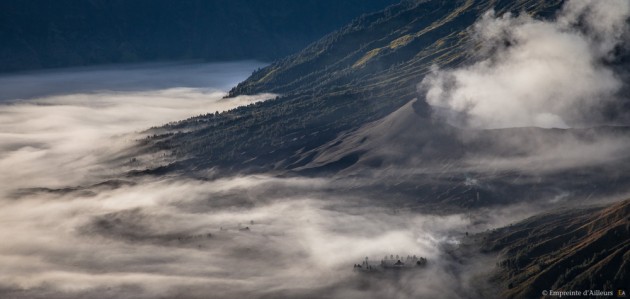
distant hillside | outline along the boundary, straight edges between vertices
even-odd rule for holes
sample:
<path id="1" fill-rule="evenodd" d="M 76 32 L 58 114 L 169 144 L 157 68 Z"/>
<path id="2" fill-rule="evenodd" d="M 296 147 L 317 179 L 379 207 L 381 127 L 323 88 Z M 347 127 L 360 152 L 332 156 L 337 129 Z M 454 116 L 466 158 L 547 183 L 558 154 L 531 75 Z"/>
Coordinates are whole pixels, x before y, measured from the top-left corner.
<path id="1" fill-rule="evenodd" d="M 258 0 L 186 0 L 182 1 L 164 0 L 56 0 L 9 0 L 0 2 L 0 71 L 6 71 L 112 63 L 193 59 L 222 60 L 255 59 L 268 61 L 282 57 L 297 51 L 310 43 L 362 14 L 379 10 L 399 0 L 307 0 L 303 1 L 283 0 L 268 1 Z"/>
<path id="2" fill-rule="evenodd" d="M 179 162 L 171 166 L 177 168 L 200 169 L 217 166 L 233 169 L 264 170 L 289 168 L 302 158 L 303 153 L 329 142 L 342 132 L 357 129 L 366 123 L 380 119 L 404 105 L 417 96 L 417 85 L 434 64 L 444 67 L 456 66 L 474 59 L 474 49 L 468 28 L 486 11 L 493 8 L 499 11 L 525 11 L 543 17 L 552 15 L 562 2 L 529 0 L 519 1 L 457 0 L 453 1 L 405 1 L 377 13 L 361 17 L 296 54 L 276 62 L 257 72 L 230 92 L 232 96 L 265 92 L 274 92 L 284 95 L 275 100 L 240 108 L 221 114 L 209 114 L 166 126 L 153 132 L 158 135 L 147 142 L 154 149 L 169 151 Z M 420 101 L 416 106 L 417 113 L 426 115 L 428 110 L 424 101 Z"/>
<path id="3" fill-rule="evenodd" d="M 503 259 L 498 263 L 500 269 L 495 280 L 502 282 L 505 298 L 538 298 L 543 290 L 612 290 L 623 289 L 627 291 L 630 269 L 630 199 L 604 208 L 589 208 L 555 212 L 533 217 L 522 222 L 487 234 L 484 243 L 487 251 L 501 251 Z"/>

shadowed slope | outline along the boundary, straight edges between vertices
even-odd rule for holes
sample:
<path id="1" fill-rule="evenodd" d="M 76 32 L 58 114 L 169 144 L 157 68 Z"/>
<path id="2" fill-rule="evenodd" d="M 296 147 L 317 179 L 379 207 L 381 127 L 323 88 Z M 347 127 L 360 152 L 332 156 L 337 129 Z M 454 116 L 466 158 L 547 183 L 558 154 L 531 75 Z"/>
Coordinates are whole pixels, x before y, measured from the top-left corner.
<path id="1" fill-rule="evenodd" d="M 501 251 L 506 258 L 499 262 L 500 270 L 495 279 L 503 282 L 506 289 L 504 295 L 510 298 L 532 298 L 540 296 L 541 290 L 614 290 L 628 286 L 630 267 L 630 199 L 604 208 L 587 208 L 562 212 L 554 212 L 534 217 L 512 226 L 487 234 L 485 242 L 486 249 L 490 251 Z"/>

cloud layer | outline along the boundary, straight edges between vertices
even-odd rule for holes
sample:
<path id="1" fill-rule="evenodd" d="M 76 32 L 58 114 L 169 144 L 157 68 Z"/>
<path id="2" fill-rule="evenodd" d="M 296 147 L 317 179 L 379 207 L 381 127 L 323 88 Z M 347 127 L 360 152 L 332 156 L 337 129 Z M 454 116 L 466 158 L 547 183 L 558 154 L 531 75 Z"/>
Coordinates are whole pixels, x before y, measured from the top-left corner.
<path id="1" fill-rule="evenodd" d="M 442 110 L 452 123 L 473 128 L 498 128 L 536 126 L 546 128 L 563 128 L 593 124 L 603 120 L 597 112 L 606 102 L 614 100 L 623 84 L 619 77 L 605 62 L 614 60 L 619 50 L 627 46 L 628 26 L 627 20 L 630 15 L 630 3 L 623 0 L 608 0 L 604 1 L 568 1 L 554 20 L 537 20 L 525 14 L 517 16 L 510 14 L 498 16 L 492 11 L 485 14 L 474 26 L 473 34 L 479 47 L 482 59 L 473 65 L 453 70 L 436 69 L 420 83 L 420 89 L 426 93 L 427 102 L 432 106 L 447 109 Z"/>
<path id="2" fill-rule="evenodd" d="M 282 179 L 260 176 L 219 179 L 212 182 L 178 179 L 149 180 L 116 188 L 91 188 L 92 193 L 70 192 L 61 194 L 44 192 L 30 194 L 13 201 L 1 200 L 0 215 L 4 224 L 0 229 L 0 237 L 9 241 L 0 245 L 0 294 L 13 298 L 152 298 L 160 296 L 194 298 L 263 298 L 328 296 L 336 298 L 409 298 L 426 297 L 459 298 L 472 288 L 470 280 L 488 269 L 481 264 L 460 263 L 444 255 L 444 246 L 457 246 L 465 231 L 480 231 L 494 224 L 477 221 L 502 215 L 496 212 L 477 218 L 470 215 L 430 216 L 404 211 L 395 212 L 375 202 L 358 203 L 339 194 L 318 195 L 318 190 L 334 186 L 335 182 L 319 179 Z M 431 261 L 427 269 L 377 276 L 352 272 L 352 265 L 367 256 L 377 264 L 381 257 L 391 254 L 425 256 Z"/>
<path id="3" fill-rule="evenodd" d="M 147 127 L 200 114 L 228 109 L 272 96 L 268 95 L 223 99 L 225 87 L 207 88 L 189 84 L 143 85 L 147 74 L 155 73 L 187 76 L 186 68 L 179 65 L 171 68 L 163 66 L 129 70 L 80 70 L 2 77 L 0 86 L 13 91 L 0 106 L 0 180 L 0 238 L 6 240 L 0 244 L 0 297 L 7 298 L 262 298 L 329 296 L 339 298 L 415 298 L 422 296 L 449 298 L 461 297 L 479 266 L 462 264 L 444 255 L 443 247 L 457 245 L 464 230 L 484 230 L 494 223 L 476 221 L 469 215 L 433 216 L 397 210 L 395 204 L 379 200 L 361 199 L 330 190 L 343 190 L 348 182 L 319 179 L 276 178 L 263 176 L 234 177 L 208 181 L 179 178 L 126 178 L 120 174 L 127 171 L 115 162 Z M 352 266 L 368 256 L 375 261 L 388 254 L 426 256 L 430 261 L 429 269 L 379 277 L 352 272 Z M 246 76 L 246 72 L 225 70 L 215 65 L 205 67 L 216 71 L 207 80 L 214 82 L 224 77 Z M 33 83 L 33 90 L 11 89 L 17 81 L 23 87 Z M 119 86 L 120 78 L 139 84 Z M 447 289 L 454 284 L 461 285 L 460 289 Z"/>
<path id="4" fill-rule="evenodd" d="M 83 184 L 82 179 L 96 179 L 120 173 L 121 169 L 112 169 L 107 163 L 124 153 L 124 149 L 135 144 L 135 140 L 142 137 L 139 133 L 153 126 L 211 112 L 222 111 L 272 97 L 272 95 L 246 96 L 229 99 L 223 99 L 226 82 L 236 82 L 247 75 L 242 64 L 220 64 L 216 65 L 193 65 L 191 71 L 181 65 L 137 68 L 116 71 L 112 69 L 101 71 L 94 69 L 75 71 L 50 72 L 42 74 L 23 75 L 0 78 L 0 89 L 12 91 L 15 82 L 24 82 L 18 85 L 25 88 L 8 92 L 14 97 L 6 100 L 0 108 L 0 169 L 11 169 L 0 173 L 0 189 L 35 187 L 57 188 L 72 184 Z M 152 77 L 178 77 L 182 80 L 188 76 L 193 77 L 190 73 L 195 74 L 204 73 L 207 81 L 216 83 L 217 88 L 193 87 L 199 83 L 195 81 L 180 86 L 160 85 L 160 80 L 150 81 Z M 51 95 L 24 100 L 35 90 L 41 94 L 46 93 L 46 87 Z M 129 84 L 137 83 L 134 90 L 118 84 L 122 77 Z M 58 87 L 63 86 L 65 94 L 59 94 Z M 31 83 L 37 88 L 28 89 Z M 49 82 L 50 86 L 46 84 L 38 85 L 43 82 Z"/>

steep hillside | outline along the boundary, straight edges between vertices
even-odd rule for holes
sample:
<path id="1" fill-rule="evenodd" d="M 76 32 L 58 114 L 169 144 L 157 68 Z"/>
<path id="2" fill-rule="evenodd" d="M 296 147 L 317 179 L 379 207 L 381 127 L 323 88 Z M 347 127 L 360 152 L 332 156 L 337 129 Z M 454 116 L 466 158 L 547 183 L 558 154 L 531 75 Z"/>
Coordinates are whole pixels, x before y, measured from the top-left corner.
<path id="1" fill-rule="evenodd" d="M 431 65 L 454 66 L 465 61 L 470 56 L 475 54 L 473 45 L 469 44 L 469 32 L 464 31 L 482 14 L 491 9 L 495 9 L 499 15 L 507 11 L 519 12 L 523 11 L 544 17 L 555 11 L 561 1 L 496 1 L 488 1 L 461 0 L 457 1 L 407 1 L 378 13 L 358 19 L 336 32 L 331 34 L 297 54 L 277 62 L 255 73 L 248 79 L 232 90 L 231 95 L 255 93 L 266 91 L 284 94 L 301 93 L 311 90 L 315 92 L 335 88 L 344 90 L 360 88 L 370 90 L 389 85 L 393 88 L 413 89 Z"/>
<path id="2" fill-rule="evenodd" d="M 486 235 L 484 243 L 487 251 L 501 251 L 503 258 L 498 264 L 500 269 L 495 279 L 503 284 L 505 298 L 540 298 L 542 290 L 608 290 L 627 289 L 630 270 L 630 199 L 604 208 L 588 208 L 565 211 L 558 211 L 533 217 L 515 225 L 497 230 Z"/>
<path id="3" fill-rule="evenodd" d="M 417 96 L 416 86 L 433 65 L 445 67 L 455 66 L 475 59 L 475 46 L 471 41 L 469 27 L 486 11 L 493 8 L 500 12 L 511 11 L 523 11 L 543 17 L 550 15 L 559 7 L 561 1 L 511 1 L 459 0 L 455 1 L 405 1 L 378 13 L 362 17 L 294 55 L 273 64 L 257 72 L 230 92 L 231 96 L 263 92 L 274 92 L 282 95 L 275 100 L 257 104 L 220 114 L 210 114 L 175 123 L 154 131 L 156 135 L 147 141 L 151 148 L 170 152 L 178 162 L 173 168 L 200 169 L 216 166 L 238 170 L 258 170 L 285 169 L 302 158 L 303 153 L 331 141 L 342 132 L 357 129 L 362 125 L 386 116 Z M 426 116 L 428 111 L 425 102 L 421 100 L 416 105 L 417 113 Z"/>
<path id="4" fill-rule="evenodd" d="M 308 44 L 348 22 L 359 15 L 379 10 L 398 1 L 396 0 L 349 0 L 339 1 L 321 0 L 293 1 L 289 0 L 269 1 L 246 0 L 216 1 L 187 0 L 183 1 L 158 0 L 114 1 L 94 0 L 90 1 L 76 0 L 47 1 L 43 0 L 11 0 L 0 2 L 0 71 L 6 71 L 96 64 L 189 59 L 226 60 L 246 59 L 273 60 L 298 51 Z"/>

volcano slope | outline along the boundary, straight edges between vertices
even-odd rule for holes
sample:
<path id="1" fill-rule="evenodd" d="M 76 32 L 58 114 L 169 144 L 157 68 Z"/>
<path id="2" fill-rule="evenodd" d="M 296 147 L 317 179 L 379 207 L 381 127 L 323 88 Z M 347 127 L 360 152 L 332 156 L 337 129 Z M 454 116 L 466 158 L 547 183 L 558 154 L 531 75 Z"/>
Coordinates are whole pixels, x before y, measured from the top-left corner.
<path id="1" fill-rule="evenodd" d="M 221 113 L 211 113 L 150 130 L 151 137 L 145 141 L 148 151 L 164 151 L 175 161 L 167 168 L 190 171 L 219 168 L 227 172 L 256 172 L 285 170 L 300 166 L 294 162 L 304 158 L 303 153 L 331 141 L 343 132 L 355 130 L 365 124 L 382 118 L 398 109 L 417 96 L 417 85 L 434 66 L 453 67 L 474 61 L 477 57 L 475 43 L 471 36 L 470 28 L 479 17 L 490 9 L 495 9 L 498 14 L 511 11 L 527 13 L 540 17 L 552 16 L 563 1 L 487 1 L 460 0 L 456 1 L 404 1 L 380 12 L 358 18 L 350 24 L 316 42 L 299 52 L 258 71 L 231 91 L 230 96 L 268 92 L 280 94 L 276 99 Z M 425 100 L 417 102 L 416 110 L 426 118 L 430 113 Z"/>
<path id="2" fill-rule="evenodd" d="M 603 207 L 595 207 L 555 211 L 536 216 L 514 225 L 496 230 L 482 235 L 485 252 L 500 252 L 503 258 L 497 262 L 498 269 L 494 278 L 503 290 L 503 296 L 507 298 L 539 298 L 543 290 L 604 290 L 616 292 L 619 288 L 627 291 L 630 269 L 630 199 Z"/>

